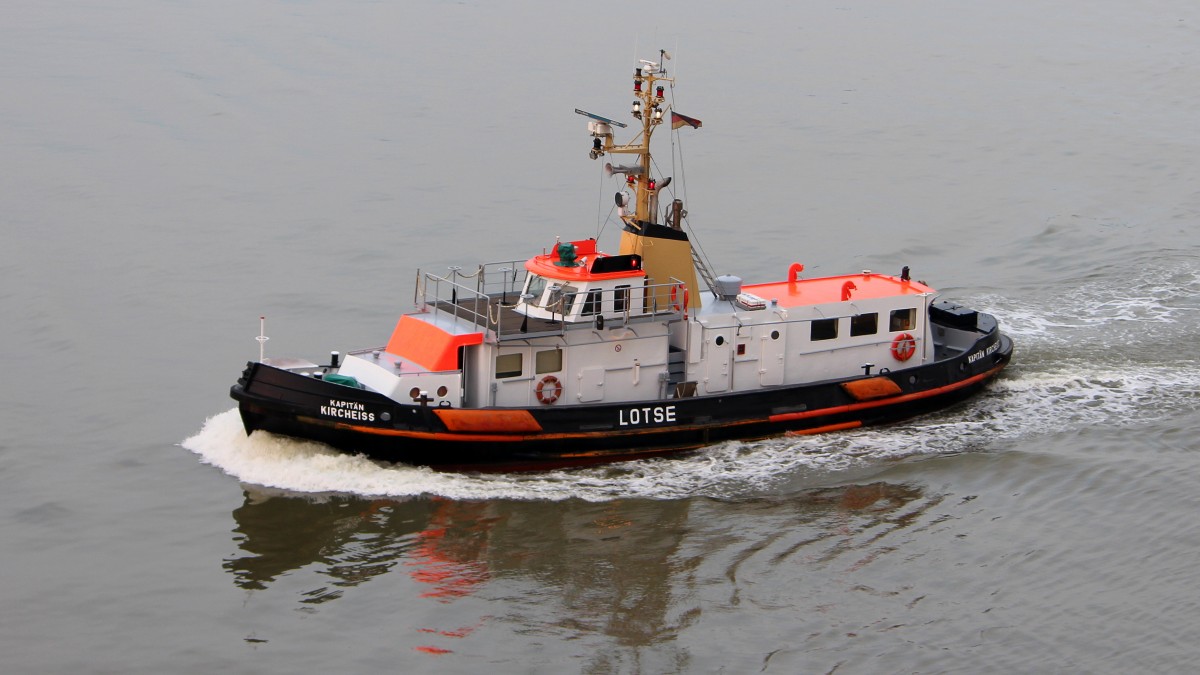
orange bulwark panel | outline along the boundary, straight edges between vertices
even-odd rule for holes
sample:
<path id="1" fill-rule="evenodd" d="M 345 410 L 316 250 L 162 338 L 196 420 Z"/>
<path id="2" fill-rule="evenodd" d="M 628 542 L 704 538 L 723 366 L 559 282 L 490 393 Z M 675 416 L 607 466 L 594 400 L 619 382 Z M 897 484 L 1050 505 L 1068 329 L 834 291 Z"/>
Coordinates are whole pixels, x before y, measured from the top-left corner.
<path id="1" fill-rule="evenodd" d="M 845 382 L 841 384 L 842 388 L 857 401 L 867 401 L 901 394 L 901 388 L 891 379 L 884 377 L 876 377 L 868 379 Z"/>
<path id="2" fill-rule="evenodd" d="M 458 370 L 458 348 L 480 344 L 484 341 L 482 332 L 459 334 L 450 333 L 433 324 L 404 314 L 400 319 L 386 347 L 387 352 L 412 362 L 432 372 Z"/>
<path id="3" fill-rule="evenodd" d="M 522 433 L 542 431 L 542 427 L 528 411 L 519 409 L 503 410 L 436 408 L 434 412 L 450 431 L 469 433 Z"/>

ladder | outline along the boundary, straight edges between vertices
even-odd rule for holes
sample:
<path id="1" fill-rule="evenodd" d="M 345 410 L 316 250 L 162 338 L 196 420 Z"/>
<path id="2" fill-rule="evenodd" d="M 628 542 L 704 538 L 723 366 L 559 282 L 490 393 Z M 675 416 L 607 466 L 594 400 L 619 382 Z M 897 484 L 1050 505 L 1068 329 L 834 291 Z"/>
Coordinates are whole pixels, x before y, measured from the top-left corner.
<path id="1" fill-rule="evenodd" d="M 716 286 L 716 282 L 706 262 L 695 245 L 689 242 L 689 246 L 695 267 L 700 276 L 714 296 L 719 296 Z"/>

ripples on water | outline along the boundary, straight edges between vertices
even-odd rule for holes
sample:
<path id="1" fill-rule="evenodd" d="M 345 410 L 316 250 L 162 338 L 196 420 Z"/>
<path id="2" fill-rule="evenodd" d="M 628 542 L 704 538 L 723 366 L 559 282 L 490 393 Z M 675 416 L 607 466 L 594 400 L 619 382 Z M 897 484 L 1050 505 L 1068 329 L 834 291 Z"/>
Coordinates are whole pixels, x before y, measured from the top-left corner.
<path id="1" fill-rule="evenodd" d="M 891 426 L 815 436 L 724 443 L 687 457 L 629 462 L 603 467 L 530 474 L 479 475 L 444 473 L 422 468 L 382 464 L 340 453 L 322 445 L 259 433 L 246 438 L 235 408 L 217 415 L 183 444 L 207 462 L 247 483 L 308 493 L 337 493 L 396 497 L 431 495 L 460 499 L 588 500 L 597 501 L 634 497 L 669 499 L 699 496 L 737 498 L 824 484 L 905 459 L 984 450 L 1000 442 L 1103 425 L 1119 427 L 1148 422 L 1196 407 L 1200 376 L 1191 352 L 1182 352 L 1170 363 L 1148 345 L 1171 345 L 1188 337 L 1200 296 L 1200 281 L 1193 258 L 1162 260 L 1157 267 L 1131 267 L 1130 278 L 1106 276 L 1084 280 L 1034 304 L 987 295 L 966 300 L 998 315 L 1018 347 L 1012 367 L 983 395 L 947 411 Z"/>

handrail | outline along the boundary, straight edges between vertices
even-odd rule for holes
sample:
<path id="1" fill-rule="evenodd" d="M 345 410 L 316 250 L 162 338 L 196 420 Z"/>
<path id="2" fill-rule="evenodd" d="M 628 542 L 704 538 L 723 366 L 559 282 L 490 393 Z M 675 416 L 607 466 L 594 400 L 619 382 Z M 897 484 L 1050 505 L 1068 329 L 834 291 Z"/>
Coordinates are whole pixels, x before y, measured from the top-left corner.
<path id="1" fill-rule="evenodd" d="M 424 312 L 433 309 L 453 317 L 455 322 L 465 322 L 472 328 L 495 332 L 495 336 L 528 337 L 547 333 L 543 324 L 541 331 L 527 332 L 525 316 L 503 311 L 517 306 L 528 274 L 522 261 L 503 261 L 481 265 L 473 272 L 463 273 L 462 267 L 450 267 L 448 277 L 418 270 L 413 303 Z M 557 326 L 549 334 L 560 333 L 571 328 L 592 326 L 597 316 L 627 324 L 633 321 L 672 316 L 677 320 L 687 314 L 678 289 L 687 288 L 682 281 L 672 278 L 669 283 L 635 286 L 629 288 L 596 290 L 564 294 L 554 300 L 553 307 L 533 306 L 552 311 Z M 585 306 L 589 293 L 597 304 Z M 473 284 L 462 283 L 469 279 L 475 279 Z"/>

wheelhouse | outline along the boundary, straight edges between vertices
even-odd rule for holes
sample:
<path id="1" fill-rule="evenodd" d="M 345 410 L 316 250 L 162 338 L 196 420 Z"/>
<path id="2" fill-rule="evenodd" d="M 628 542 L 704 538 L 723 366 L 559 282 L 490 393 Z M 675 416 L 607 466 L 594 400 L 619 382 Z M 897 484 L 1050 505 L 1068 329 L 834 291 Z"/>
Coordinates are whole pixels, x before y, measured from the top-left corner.
<path id="1" fill-rule="evenodd" d="M 528 274 L 515 310 L 528 317 L 573 323 L 594 321 L 599 317 L 614 319 L 641 315 L 653 311 L 647 304 L 647 278 L 639 255 L 610 255 L 597 251 L 595 239 L 556 244 L 552 252 L 529 259 L 525 265 Z"/>

